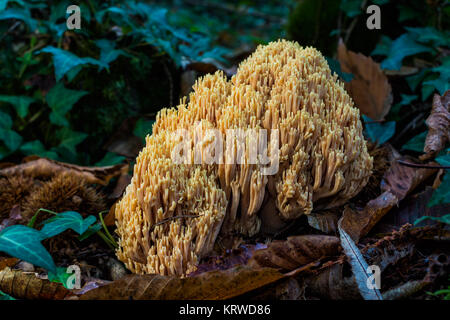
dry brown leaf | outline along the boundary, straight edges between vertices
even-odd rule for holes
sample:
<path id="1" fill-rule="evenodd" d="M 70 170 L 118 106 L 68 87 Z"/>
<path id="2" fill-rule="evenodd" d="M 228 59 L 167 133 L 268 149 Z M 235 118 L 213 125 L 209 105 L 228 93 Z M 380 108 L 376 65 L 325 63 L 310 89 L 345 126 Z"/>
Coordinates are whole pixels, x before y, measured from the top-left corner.
<path id="1" fill-rule="evenodd" d="M 450 141 L 450 90 L 448 89 L 442 97 L 436 94 L 434 95 L 431 113 L 429 117 L 427 118 L 426 123 L 429 129 L 425 142 L 424 151 L 426 154 L 420 157 L 421 160 L 429 159 L 435 156 L 442 150 L 445 148 L 446 143 Z"/>
<path id="2" fill-rule="evenodd" d="M 234 267 L 238 265 L 243 265 L 247 264 L 249 260 L 253 255 L 255 251 L 267 248 L 267 244 L 257 243 L 255 244 L 241 244 L 237 249 L 228 250 L 222 255 L 209 256 L 202 259 L 202 263 L 199 264 L 194 272 L 191 273 L 187 276 L 194 276 L 205 272 L 219 270 L 226 270 Z"/>
<path id="3" fill-rule="evenodd" d="M 12 267 L 16 265 L 19 261 L 19 259 L 15 258 L 0 258 L 0 271 L 6 268 L 7 267 Z"/>
<path id="4" fill-rule="evenodd" d="M 372 58 L 364 56 L 360 53 L 355 53 L 346 49 L 345 45 L 341 39 L 338 48 L 338 59 L 341 65 L 342 72 L 351 73 L 355 76 L 351 81 L 345 83 L 345 88 L 350 95 L 361 112 L 374 120 L 381 120 L 390 110 L 392 103 L 392 90 L 387 78 L 380 68 L 379 64 L 375 63 Z"/>
<path id="5" fill-rule="evenodd" d="M 358 289 L 355 278 L 350 270 L 346 273 L 344 261 L 342 260 L 323 267 L 314 274 L 305 279 L 308 288 L 313 296 L 321 298 L 334 300 L 341 299 L 362 299 Z"/>
<path id="6" fill-rule="evenodd" d="M 323 235 L 303 235 L 299 236 L 293 236 L 284 241 L 274 241 L 269 244 L 267 248 L 255 251 L 248 264 L 251 266 L 278 268 L 284 271 L 290 271 L 325 257 L 334 256 L 340 253 L 340 241 L 338 237 Z"/>
<path id="7" fill-rule="evenodd" d="M 98 167 L 88 167 L 59 162 L 45 158 L 33 157 L 28 157 L 24 159 L 24 163 L 6 168 L 0 170 L 0 176 L 24 175 L 34 177 L 51 177 L 61 173 L 67 173 L 84 179 L 87 183 L 107 185 L 110 179 L 117 176 L 128 170 L 128 164 L 121 164 L 112 166 Z"/>
<path id="8" fill-rule="evenodd" d="M 412 195 L 403 200 L 401 206 L 393 208 L 388 215 L 387 215 L 378 223 L 374 229 L 374 232 L 379 233 L 387 233 L 399 228 L 408 223 L 413 224 L 418 219 L 423 216 L 440 217 L 450 212 L 450 203 L 437 205 L 428 208 L 428 204 L 431 198 L 433 192 L 433 188 L 429 186 L 426 186 L 424 191 L 419 192 Z M 433 224 L 437 222 L 431 221 L 424 221 L 421 225 Z"/>
<path id="9" fill-rule="evenodd" d="M 310 226 L 325 233 L 330 234 L 337 234 L 337 227 L 338 221 L 340 217 L 341 212 L 338 211 L 342 210 L 339 207 L 339 210 L 329 210 L 322 212 L 314 212 L 308 215 L 307 214 L 308 223 Z"/>
<path id="10" fill-rule="evenodd" d="M 420 168 L 416 168 L 405 166 L 394 159 L 391 162 L 390 168 L 386 171 L 381 182 L 381 189 L 384 191 L 389 191 L 397 197 L 399 201 L 404 199 L 409 194 L 419 185 L 432 175 L 437 173 L 437 169 Z M 415 163 L 412 158 L 401 157 L 399 160 L 403 160 L 410 163 Z"/>
<path id="11" fill-rule="evenodd" d="M 110 199 L 117 199 L 121 197 L 126 188 L 131 182 L 132 177 L 125 171 L 119 176 L 119 177 L 115 187 L 113 191 L 109 196 Z"/>
<path id="12" fill-rule="evenodd" d="M 0 272 L 0 290 L 5 293 L 15 298 L 20 299 L 35 300 L 33 299 L 48 300 L 61 300 L 72 295 L 70 291 L 58 283 L 51 282 L 47 280 L 38 278 L 34 273 L 26 273 L 19 270 L 11 270 L 8 266 Z"/>
<path id="13" fill-rule="evenodd" d="M 394 206 L 398 203 L 397 197 L 388 191 L 386 191 L 378 197 L 368 202 L 366 206 L 361 210 L 357 210 L 353 209 L 348 206 L 344 209 L 342 220 L 342 227 L 356 243 L 371 230 L 384 215 Z"/>
<path id="14" fill-rule="evenodd" d="M 257 269 L 239 266 L 228 270 L 206 272 L 194 277 L 182 278 L 152 274 L 148 275 L 138 275 L 136 274 L 128 275 L 112 283 L 90 291 L 80 297 L 81 300 L 166 300 L 219 300 L 228 299 L 240 296 L 253 290 L 266 286 L 287 277 L 274 269 L 268 268 Z"/>

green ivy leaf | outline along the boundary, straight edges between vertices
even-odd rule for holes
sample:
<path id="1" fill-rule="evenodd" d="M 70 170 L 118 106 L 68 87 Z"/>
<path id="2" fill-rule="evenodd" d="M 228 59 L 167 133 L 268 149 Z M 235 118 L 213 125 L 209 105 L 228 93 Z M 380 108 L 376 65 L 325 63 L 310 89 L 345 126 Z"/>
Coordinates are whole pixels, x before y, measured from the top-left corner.
<path id="1" fill-rule="evenodd" d="M 339 61 L 335 59 L 327 57 L 325 57 L 332 72 L 334 72 L 341 78 L 346 82 L 350 82 L 353 78 L 355 76 L 351 73 L 346 73 L 342 71 L 341 66 Z"/>
<path id="2" fill-rule="evenodd" d="M 362 1 L 360 0 L 342 0 L 340 5 L 340 9 L 349 17 L 352 18 L 357 16 L 361 14 L 362 12 L 362 7 L 361 9 Z"/>
<path id="3" fill-rule="evenodd" d="M 1 291 L 0 292 L 0 301 L 15 300 L 17 300 L 8 295 Z"/>
<path id="4" fill-rule="evenodd" d="M 95 166 L 108 166 L 118 164 L 123 162 L 126 158 L 126 157 L 118 155 L 118 154 L 110 152 L 108 152 L 102 159 L 95 164 Z"/>
<path id="5" fill-rule="evenodd" d="M 426 81 L 425 80 L 423 84 L 432 86 L 441 94 L 439 95 L 444 95 L 445 92 L 450 89 L 450 58 L 448 57 L 443 61 L 442 65 L 431 69 L 431 71 L 438 73 L 439 75 L 440 76 L 435 79 Z"/>
<path id="6" fill-rule="evenodd" d="M 109 69 L 109 64 L 114 61 L 121 55 L 127 56 L 128 57 L 132 57 L 124 51 L 119 49 L 115 49 L 116 42 L 114 41 L 109 40 L 105 39 L 100 39 L 95 42 L 98 48 L 99 46 L 100 50 L 100 56 L 99 60 L 105 65 L 107 65 L 107 69 Z M 101 67 L 100 70 L 102 69 Z"/>
<path id="7" fill-rule="evenodd" d="M 20 117 L 23 118 L 28 114 L 28 111 L 30 104 L 36 101 L 36 99 L 30 97 L 24 96 L 14 96 L 0 95 L 0 101 L 3 102 L 13 105 L 17 112 Z"/>
<path id="8" fill-rule="evenodd" d="M 381 68 L 391 70 L 400 70 L 404 58 L 413 55 L 420 53 L 427 52 L 433 52 L 432 48 L 425 46 L 416 42 L 414 36 L 409 33 L 405 33 L 392 42 L 387 54 L 387 58 L 381 62 Z"/>
<path id="9" fill-rule="evenodd" d="M 450 173 L 446 172 L 441 183 L 438 188 L 434 191 L 429 203 L 428 204 L 429 207 L 440 204 L 449 203 L 450 195 Z"/>
<path id="10" fill-rule="evenodd" d="M 74 131 L 67 127 L 64 127 L 57 131 L 56 134 L 60 139 L 60 142 L 59 147 L 61 147 L 73 154 L 76 154 L 76 149 L 75 151 L 76 146 L 86 139 L 88 135 L 84 133 Z"/>
<path id="11" fill-rule="evenodd" d="M 447 224 L 450 224 L 450 214 L 445 215 L 440 217 L 427 216 L 423 216 L 417 219 L 414 223 L 414 225 L 417 225 L 424 221 L 429 220 L 431 220 Z"/>
<path id="12" fill-rule="evenodd" d="M 371 141 L 375 142 L 380 145 L 386 142 L 393 136 L 395 132 L 395 128 L 396 124 L 395 121 L 390 121 L 382 123 L 375 122 L 367 116 L 363 115 L 363 117 L 365 124 L 365 130 L 366 134 Z"/>
<path id="13" fill-rule="evenodd" d="M 11 129 L 13 122 L 9 114 L 8 114 L 4 112 L 0 111 L 0 128 L 7 129 Z"/>
<path id="14" fill-rule="evenodd" d="M 83 66 L 88 64 L 95 65 L 100 67 L 107 68 L 107 65 L 95 59 L 90 57 L 86 57 L 82 58 L 68 51 L 51 46 L 47 46 L 39 52 L 51 53 L 53 56 L 53 62 L 55 69 L 55 77 L 57 81 L 61 80 L 66 73 L 72 69 L 77 66 Z"/>
<path id="15" fill-rule="evenodd" d="M 24 9 L 16 8 L 11 8 L 0 12 L 0 20 L 15 19 L 21 20 L 22 21 L 29 27 L 30 31 L 34 32 L 37 28 L 37 21 L 31 17 L 30 10 L 25 8 Z"/>
<path id="16" fill-rule="evenodd" d="M 443 166 L 450 166 L 450 149 L 446 149 L 448 150 L 441 152 L 445 154 L 439 155 L 434 159 Z"/>
<path id="17" fill-rule="evenodd" d="M 431 27 L 406 27 L 405 29 L 409 31 L 413 36 L 417 42 L 425 43 L 429 43 L 436 47 L 439 46 L 450 46 L 450 32 L 443 31 L 439 31 L 438 29 Z"/>
<path id="18" fill-rule="evenodd" d="M 67 289 L 72 289 L 67 287 L 67 282 L 69 278 L 70 278 L 72 274 L 67 273 L 67 268 L 61 267 L 57 267 L 57 271 L 56 273 L 50 272 L 48 274 L 48 280 L 52 282 L 59 283 L 60 283 Z"/>
<path id="19" fill-rule="evenodd" d="M 22 138 L 19 134 L 14 131 L 10 129 L 6 129 L 0 128 L 0 139 L 10 151 L 16 151 L 19 147 L 21 144 L 23 139 Z"/>
<path id="20" fill-rule="evenodd" d="M 134 135 L 144 140 L 147 135 L 152 133 L 152 129 L 153 125 L 155 122 L 155 120 L 148 120 L 141 118 L 136 122 L 133 132 Z"/>
<path id="21" fill-rule="evenodd" d="M 72 211 L 67 211 L 65 212 L 59 213 L 55 216 L 43 222 L 43 227 L 40 231 L 45 238 L 49 238 L 59 234 L 69 229 L 71 229 L 81 235 L 86 232 L 91 225 L 96 222 L 96 218 L 93 216 L 88 216 L 85 220 L 78 212 Z"/>
<path id="22" fill-rule="evenodd" d="M 405 144 L 404 144 L 402 148 L 408 150 L 410 150 L 418 152 L 423 152 L 426 137 L 428 132 L 426 131 L 417 135 L 410 140 Z"/>
<path id="23" fill-rule="evenodd" d="M 95 224 L 90 226 L 87 231 L 78 237 L 78 240 L 81 241 L 82 241 L 88 238 L 102 229 L 102 227 L 101 223 L 97 223 Z"/>
<path id="24" fill-rule="evenodd" d="M 71 110 L 74 104 L 82 97 L 88 93 L 87 91 L 83 91 L 73 90 L 65 88 L 62 82 L 58 82 L 48 93 L 46 97 L 46 100 L 49 106 L 53 111 L 50 115 L 50 121 L 57 125 L 65 126 L 69 126 L 69 123 L 65 117 L 66 113 Z"/>
<path id="25" fill-rule="evenodd" d="M 27 142 L 23 144 L 20 146 L 20 150 L 23 154 L 28 155 L 37 155 L 41 157 L 44 157 L 57 160 L 58 156 L 56 152 L 51 151 L 47 151 L 42 143 L 38 140 L 34 140 L 34 141 Z"/>
<path id="26" fill-rule="evenodd" d="M 392 45 L 392 41 L 388 36 L 382 35 L 380 41 L 372 52 L 371 55 L 375 55 L 388 56 Z"/>
<path id="27" fill-rule="evenodd" d="M 448 170 L 447 170 L 439 187 L 434 191 L 429 203 L 428 204 L 429 207 L 440 204 L 449 203 L 450 195 L 450 175 Z M 447 151 L 442 152 L 445 154 L 437 156 L 435 159 L 440 165 L 445 166 L 450 166 L 450 149 L 445 150 Z"/>
<path id="28" fill-rule="evenodd" d="M 44 238 L 42 233 L 40 231 L 21 225 L 14 225 L 4 229 L 0 233 L 0 251 L 4 252 L 12 256 L 28 262 L 32 264 L 46 269 L 53 272 L 56 272 L 56 267 L 52 258 L 41 242 Z"/>
<path id="29" fill-rule="evenodd" d="M 422 69 L 419 73 L 406 77 L 405 79 L 408 84 L 408 85 L 412 91 L 415 91 L 416 89 L 423 80 L 429 75 L 430 71 L 429 69 Z"/>

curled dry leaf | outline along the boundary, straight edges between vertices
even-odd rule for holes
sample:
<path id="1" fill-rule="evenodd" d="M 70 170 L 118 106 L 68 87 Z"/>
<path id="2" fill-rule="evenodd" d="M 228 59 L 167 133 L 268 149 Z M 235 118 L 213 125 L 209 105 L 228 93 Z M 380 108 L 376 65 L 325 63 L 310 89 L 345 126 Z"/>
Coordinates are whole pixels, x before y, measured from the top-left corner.
<path id="1" fill-rule="evenodd" d="M 381 182 L 381 189 L 384 191 L 389 191 L 397 197 L 399 201 L 404 199 L 409 194 L 419 185 L 432 175 L 437 173 L 437 169 L 421 168 L 417 168 L 406 166 L 398 162 L 394 159 L 391 163 L 390 168 L 385 173 Z M 410 163 L 414 163 L 413 159 L 404 157 L 400 157 L 400 160 L 404 160 Z"/>
<path id="2" fill-rule="evenodd" d="M 39 278 L 33 273 L 27 273 L 17 270 L 11 270 L 8 266 L 0 272 L 0 290 L 5 293 L 15 298 L 20 299 L 35 300 L 33 299 L 50 300 L 61 300 L 73 295 L 69 290 L 65 288 L 59 283 L 50 282 L 49 280 Z"/>
<path id="3" fill-rule="evenodd" d="M 307 216 L 308 222 L 309 225 L 314 228 L 328 234 L 336 234 L 338 229 L 337 226 L 341 213 L 339 207 L 339 210 L 329 210 L 321 212 L 313 212 Z"/>
<path id="4" fill-rule="evenodd" d="M 81 296 L 81 300 L 166 300 L 219 300 L 228 299 L 240 296 L 256 289 L 266 286 L 287 277 L 274 269 L 268 268 L 255 269 L 241 266 L 226 270 L 206 272 L 193 277 L 184 278 L 180 278 L 172 276 L 165 276 L 153 274 L 143 275 L 132 274 L 124 277 L 110 284 L 92 290 Z"/>
<path id="5" fill-rule="evenodd" d="M 387 78 L 381 69 L 379 65 L 370 58 L 365 56 L 360 53 L 355 53 L 346 49 L 345 45 L 341 39 L 338 48 L 338 59 L 341 65 L 342 72 L 351 73 L 355 76 L 352 81 L 345 83 L 345 88 L 350 95 L 361 112 L 374 120 L 381 120 L 390 110 L 392 103 L 392 90 Z"/>
<path id="6" fill-rule="evenodd" d="M 405 299 L 409 297 L 417 292 L 421 290 L 428 284 L 426 281 L 420 280 L 416 280 L 414 281 L 410 281 L 403 284 L 397 287 L 391 289 L 383 293 L 383 299 L 386 300 L 394 300 Z"/>
<path id="7" fill-rule="evenodd" d="M 269 244 L 267 248 L 255 251 L 248 264 L 251 266 L 278 268 L 284 271 L 290 271 L 325 257 L 334 256 L 340 253 L 339 238 L 333 236 L 319 235 L 303 235 L 299 236 L 293 236 L 284 241 L 275 241 Z"/>
<path id="8" fill-rule="evenodd" d="M 34 177 L 51 177 L 60 173 L 65 173 L 82 178 L 88 183 L 104 185 L 107 185 L 110 179 L 119 175 L 128 169 L 128 164 L 121 164 L 112 166 L 98 167 L 88 167 L 59 162 L 45 158 L 33 157 L 28 157 L 24 159 L 24 163 L 17 165 L 8 167 L 0 170 L 0 176 L 5 176 L 24 175 Z"/>
<path id="9" fill-rule="evenodd" d="M 388 233 L 395 229 L 398 229 L 402 226 L 408 223 L 413 224 L 418 219 L 424 216 L 439 217 L 443 216 L 450 211 L 450 203 L 437 205 L 430 207 L 428 205 L 433 193 L 433 188 L 427 185 L 424 190 L 408 197 L 402 201 L 402 205 L 398 207 L 394 207 L 389 214 L 384 217 L 374 228 L 374 232 L 379 233 Z M 430 221 L 425 221 L 421 224 L 433 224 L 436 222 Z"/>
<path id="10" fill-rule="evenodd" d="M 370 231 L 385 214 L 394 206 L 398 203 L 398 198 L 389 191 L 386 191 L 378 197 L 368 202 L 366 206 L 361 210 L 357 210 L 353 209 L 348 206 L 344 209 L 342 220 L 342 227 L 356 243 L 357 242 Z"/>
<path id="11" fill-rule="evenodd" d="M 227 250 L 225 254 L 218 256 L 210 256 L 202 259 L 202 263 L 199 264 L 194 272 L 190 273 L 189 276 L 194 276 L 204 272 L 212 271 L 217 270 L 224 270 L 229 269 L 238 265 L 245 265 L 253 255 L 255 251 L 267 248 L 267 245 L 260 243 L 254 244 L 242 244 L 237 249 Z"/>
<path id="12" fill-rule="evenodd" d="M 352 271 L 347 272 L 345 263 L 342 259 L 340 260 L 328 265 L 324 266 L 313 274 L 305 279 L 306 285 L 312 296 L 327 299 L 346 299 L 344 300 L 353 299 L 362 299 L 357 286 L 355 278 L 351 272 Z"/>
<path id="13" fill-rule="evenodd" d="M 425 142 L 424 151 L 427 154 L 421 156 L 421 160 L 429 159 L 437 155 L 442 150 L 445 148 L 446 143 L 450 141 L 450 90 L 448 89 L 442 97 L 437 94 L 434 95 L 431 113 L 429 117 L 427 118 L 426 123 L 429 129 Z"/>

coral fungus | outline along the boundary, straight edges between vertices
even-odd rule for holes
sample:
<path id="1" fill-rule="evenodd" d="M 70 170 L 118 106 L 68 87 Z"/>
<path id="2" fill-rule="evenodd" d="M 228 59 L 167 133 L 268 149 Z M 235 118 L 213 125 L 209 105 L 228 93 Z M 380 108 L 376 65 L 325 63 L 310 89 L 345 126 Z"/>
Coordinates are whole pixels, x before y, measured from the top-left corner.
<path id="1" fill-rule="evenodd" d="M 368 181 L 372 167 L 372 159 L 368 154 L 357 109 L 336 75 L 331 72 L 325 59 L 315 48 L 303 48 L 296 43 L 281 40 L 259 48 L 239 66 L 237 73 L 229 82 L 221 72 L 203 77 L 196 82 L 187 102 L 183 100 L 177 108 L 161 110 L 153 127 L 153 134 L 146 137 L 146 145 L 137 158 L 132 180 L 123 198 L 116 206 L 117 231 L 120 237 L 117 255 L 131 271 L 138 273 L 157 273 L 183 276 L 194 270 L 199 260 L 212 249 L 218 235 L 239 234 L 250 237 L 258 232 L 261 224 L 261 212 L 279 217 L 283 221 L 293 220 L 318 208 L 331 208 L 341 205 L 358 193 Z M 268 155 L 253 157 L 252 150 L 261 147 Z M 174 157 L 182 154 L 184 161 L 175 161 Z M 266 170 L 273 165 L 276 170 Z"/>

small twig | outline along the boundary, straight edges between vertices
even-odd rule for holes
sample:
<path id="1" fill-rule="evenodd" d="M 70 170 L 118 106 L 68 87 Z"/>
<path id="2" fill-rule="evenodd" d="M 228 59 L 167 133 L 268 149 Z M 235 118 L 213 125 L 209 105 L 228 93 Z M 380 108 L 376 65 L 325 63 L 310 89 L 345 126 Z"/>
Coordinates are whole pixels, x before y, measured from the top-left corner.
<path id="1" fill-rule="evenodd" d="M 178 218 L 195 218 L 203 216 L 204 215 L 181 215 L 179 216 L 175 216 L 167 218 L 157 223 L 152 226 L 151 227 L 150 231 L 151 231 L 156 227 L 170 221 L 174 220 Z"/>
<path id="2" fill-rule="evenodd" d="M 429 165 L 425 164 L 421 164 L 411 163 L 406 161 L 400 160 L 396 160 L 399 164 L 404 165 L 410 167 L 416 168 L 420 168 L 439 169 L 450 169 L 450 166 Z"/>

